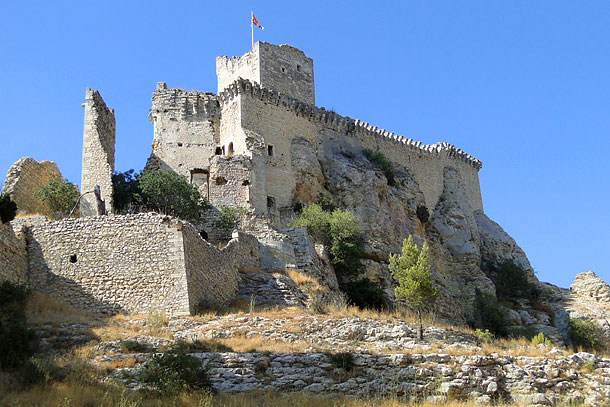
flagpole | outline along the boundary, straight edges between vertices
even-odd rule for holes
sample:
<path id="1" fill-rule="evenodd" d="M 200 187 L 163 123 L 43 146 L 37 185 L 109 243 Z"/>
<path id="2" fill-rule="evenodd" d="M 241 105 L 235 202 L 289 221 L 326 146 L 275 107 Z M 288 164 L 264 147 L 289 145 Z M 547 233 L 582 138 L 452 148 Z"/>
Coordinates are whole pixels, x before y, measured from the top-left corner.
<path id="1" fill-rule="evenodd" d="M 253 11 L 251 11 L 251 33 L 252 49 L 253 47 L 254 42 L 253 39 Z"/>

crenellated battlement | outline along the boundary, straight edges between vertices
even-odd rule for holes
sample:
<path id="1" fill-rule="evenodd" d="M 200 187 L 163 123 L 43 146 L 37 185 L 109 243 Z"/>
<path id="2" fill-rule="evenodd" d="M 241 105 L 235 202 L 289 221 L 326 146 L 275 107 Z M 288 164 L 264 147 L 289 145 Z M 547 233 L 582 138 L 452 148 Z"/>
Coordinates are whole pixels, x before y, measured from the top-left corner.
<path id="1" fill-rule="evenodd" d="M 195 120 L 206 120 L 209 118 L 218 117 L 220 113 L 218 99 L 216 95 L 209 92 L 187 91 L 180 89 L 168 89 L 164 82 L 159 82 L 152 96 L 152 107 L 149 114 L 149 119 L 152 122 L 157 115 L 163 114 L 171 118 L 188 121 Z"/>
<path id="2" fill-rule="evenodd" d="M 446 142 L 441 142 L 430 145 L 425 145 L 421 142 L 406 138 L 359 120 L 340 115 L 333 111 L 302 102 L 289 96 L 261 86 L 246 79 L 239 78 L 217 95 L 220 103 L 227 104 L 239 95 L 243 94 L 260 100 L 264 103 L 283 107 L 287 110 L 293 112 L 296 116 L 303 117 L 311 121 L 318 122 L 338 132 L 343 132 L 349 135 L 357 135 L 383 139 L 419 153 L 440 157 L 448 157 L 465 162 L 479 171 L 482 167 L 481 161 L 452 145 Z"/>

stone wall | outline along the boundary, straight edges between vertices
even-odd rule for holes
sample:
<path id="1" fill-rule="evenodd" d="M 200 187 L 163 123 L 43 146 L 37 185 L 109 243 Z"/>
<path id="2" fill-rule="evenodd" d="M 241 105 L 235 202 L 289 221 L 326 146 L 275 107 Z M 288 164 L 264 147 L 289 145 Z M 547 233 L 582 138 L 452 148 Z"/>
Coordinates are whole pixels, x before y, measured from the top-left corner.
<path id="1" fill-rule="evenodd" d="M 51 179 L 63 180 L 63 177 L 54 162 L 44 161 L 38 162 L 30 157 L 24 157 L 15 162 L 9 169 L 6 176 L 2 191 L 3 194 L 7 194 L 16 202 L 18 209 L 17 215 L 43 213 L 45 209 L 41 201 L 35 197 L 35 192 L 42 186 L 48 184 Z"/>
<path id="2" fill-rule="evenodd" d="M 25 239 L 17 237 L 14 232 L 12 225 L 9 223 L 4 224 L 0 223 L 0 281 L 7 280 L 14 283 L 25 284 L 27 281 L 26 275 L 27 271 L 26 248 Z"/>
<path id="3" fill-rule="evenodd" d="M 148 118 L 154 124 L 154 134 L 152 148 L 152 153 L 146 165 L 146 169 L 161 169 L 166 171 L 171 170 L 186 177 L 196 185 L 202 186 L 209 163 L 209 158 L 215 154 L 216 147 L 220 146 L 218 138 L 219 114 L 218 102 L 215 95 L 208 93 L 175 89 L 167 89 L 166 83 L 160 82 L 152 97 L 152 107 Z"/>
<path id="4" fill-rule="evenodd" d="M 216 58 L 216 71 L 218 84 L 217 89 L 219 93 L 223 90 L 239 77 L 260 83 L 259 54 L 259 50 L 260 42 L 256 42 L 251 50 L 240 57 L 235 57 L 229 58 L 225 56 L 220 56 Z"/>
<path id="5" fill-rule="evenodd" d="M 258 244 L 254 238 L 242 234 L 222 250 L 218 250 L 202 239 L 191 225 L 170 217 L 151 214 L 90 217 L 83 219 L 72 219 L 33 225 L 28 228 L 28 247 L 29 279 L 32 288 L 62 299 L 75 306 L 95 312 L 108 313 L 122 312 L 141 313 L 156 310 L 171 314 L 184 314 L 193 312 L 202 299 L 206 299 L 208 305 L 222 306 L 227 304 L 235 296 L 237 289 L 237 271 L 241 268 L 252 268 L 258 263 Z"/>
<path id="6" fill-rule="evenodd" d="M 188 295 L 191 313 L 195 313 L 199 307 L 221 307 L 226 306 L 236 299 L 240 279 L 239 272 L 259 271 L 259 250 L 258 241 L 253 236 L 240 232 L 235 232 L 232 239 L 225 247 L 220 250 L 213 246 L 201 237 L 194 227 L 189 224 L 183 224 L 182 233 L 184 248 L 185 264 L 187 272 L 188 286 Z"/>
<path id="7" fill-rule="evenodd" d="M 210 177 L 208 198 L 210 203 L 215 206 L 220 207 L 227 206 L 248 208 L 250 205 L 250 190 L 252 183 L 252 163 L 249 158 L 241 155 L 235 155 L 231 157 L 217 156 L 213 157 L 210 163 Z"/>
<path id="8" fill-rule="evenodd" d="M 112 214 L 113 198 L 112 175 L 114 171 L 115 151 L 115 124 L 114 109 L 108 108 L 97 90 L 86 89 L 86 101 L 83 105 L 85 110 L 84 117 L 81 192 L 85 193 L 93 190 L 96 185 L 100 185 L 102 198 L 105 202 L 106 211 Z M 95 194 L 89 193 L 80 200 L 80 217 L 97 216 L 97 206 Z"/>
<path id="9" fill-rule="evenodd" d="M 445 167 L 455 168 L 462 180 L 470 206 L 475 210 L 483 210 L 478 177 L 478 171 L 481 167 L 481 162 L 447 143 L 439 143 L 427 146 L 410 139 L 406 139 L 375 127 L 299 101 L 245 80 L 238 80 L 218 96 L 222 104 L 229 104 L 239 97 L 241 124 L 246 134 L 250 132 L 260 135 L 264 140 L 267 149 L 272 145 L 272 151 L 267 150 L 266 164 L 266 194 L 274 198 L 278 207 L 290 206 L 296 182 L 291 166 L 290 146 L 294 138 L 304 138 L 317 147 L 319 156 L 325 151 L 339 153 L 343 151 L 361 155 L 364 148 L 382 152 L 389 160 L 406 168 L 410 172 L 421 188 L 428 207 L 433 210 L 443 190 L 443 176 Z"/>

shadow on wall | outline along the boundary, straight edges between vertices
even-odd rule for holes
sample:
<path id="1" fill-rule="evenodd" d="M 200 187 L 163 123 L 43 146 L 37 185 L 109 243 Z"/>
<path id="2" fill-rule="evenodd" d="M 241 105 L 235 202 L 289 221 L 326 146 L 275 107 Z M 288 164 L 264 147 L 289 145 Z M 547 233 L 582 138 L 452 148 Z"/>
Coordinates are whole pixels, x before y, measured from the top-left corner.
<path id="1" fill-rule="evenodd" d="M 109 314 L 124 313 L 125 311 L 120 305 L 107 301 L 102 301 L 95 297 L 75 281 L 51 272 L 51 270 L 47 263 L 45 262 L 41 245 L 35 239 L 29 239 L 27 248 L 28 258 L 35 264 L 29 266 L 29 274 L 28 278 L 31 289 L 48 295 L 63 301 L 76 308 L 85 309 L 91 312 L 105 314 Z"/>

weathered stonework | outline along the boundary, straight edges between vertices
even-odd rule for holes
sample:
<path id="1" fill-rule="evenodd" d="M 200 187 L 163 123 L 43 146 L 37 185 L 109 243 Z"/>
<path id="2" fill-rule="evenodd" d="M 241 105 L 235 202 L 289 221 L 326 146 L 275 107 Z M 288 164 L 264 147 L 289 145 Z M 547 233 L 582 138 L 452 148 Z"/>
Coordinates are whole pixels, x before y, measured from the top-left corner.
<path id="1" fill-rule="evenodd" d="M 17 215 L 43 213 L 45 209 L 43 203 L 35 197 L 35 193 L 40 187 L 48 184 L 51 179 L 63 180 L 62 175 L 54 162 L 44 161 L 38 162 L 30 157 L 24 157 L 15 162 L 9 169 L 6 176 L 2 191 L 3 194 L 7 194 L 16 202 L 18 209 Z"/>
<path id="2" fill-rule="evenodd" d="M 21 284 L 26 284 L 27 276 L 26 243 L 24 238 L 16 236 L 12 226 L 9 222 L 5 224 L 0 223 L 0 282 L 7 280 L 14 283 Z"/>
<path id="3" fill-rule="evenodd" d="M 112 175 L 114 171 L 115 151 L 115 124 L 114 109 L 108 108 L 97 90 L 86 89 L 86 100 L 83 106 L 85 110 L 84 115 L 83 146 L 81 188 L 81 193 L 85 193 L 80 202 L 80 217 L 97 216 L 97 204 L 95 194 L 86 192 L 93 191 L 96 185 L 100 186 L 102 199 L 105 203 L 106 213 L 112 213 L 113 203 Z"/>
<path id="4" fill-rule="evenodd" d="M 34 225 L 27 229 L 28 243 L 27 252 L 29 268 L 29 281 L 32 288 L 64 300 L 74 306 L 95 312 L 108 313 L 122 312 L 139 313 L 155 310 L 171 314 L 194 313 L 201 302 L 211 306 L 225 306 L 233 300 L 237 292 L 238 270 L 256 268 L 258 263 L 258 244 L 254 238 L 244 234 L 237 235 L 222 251 L 203 240 L 190 224 L 165 216 L 149 214 L 73 219 Z"/>
<path id="5" fill-rule="evenodd" d="M 234 57 L 230 59 L 224 56 L 218 57 L 216 61 L 216 69 L 218 80 L 218 93 L 222 91 L 239 78 L 246 79 L 258 83 L 263 87 L 273 89 L 281 93 L 309 104 L 315 104 L 313 61 L 300 50 L 284 43 L 279 46 L 264 42 L 256 42 L 251 50 L 240 57 Z"/>

